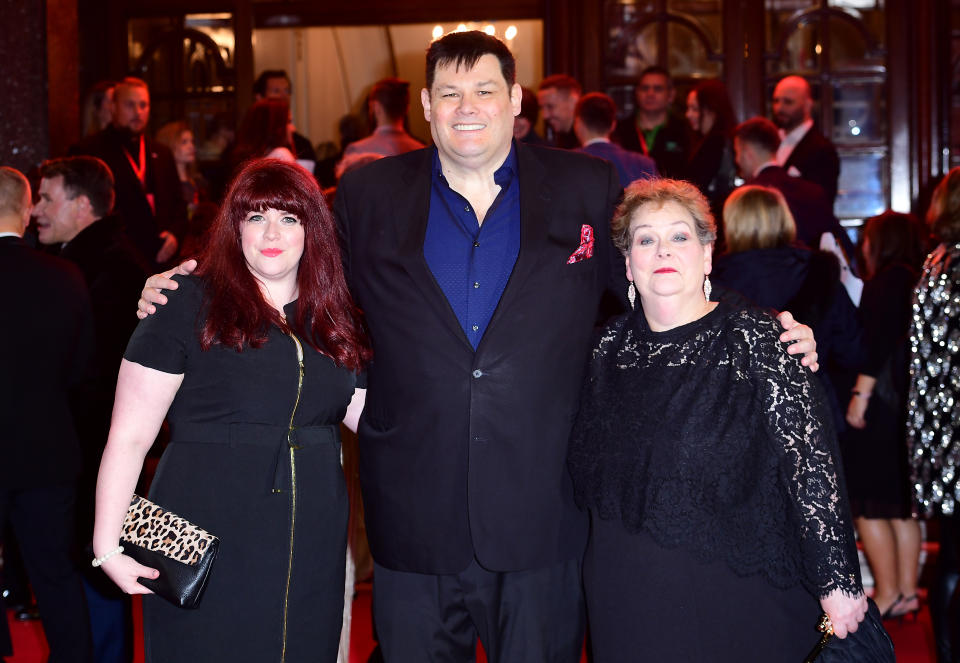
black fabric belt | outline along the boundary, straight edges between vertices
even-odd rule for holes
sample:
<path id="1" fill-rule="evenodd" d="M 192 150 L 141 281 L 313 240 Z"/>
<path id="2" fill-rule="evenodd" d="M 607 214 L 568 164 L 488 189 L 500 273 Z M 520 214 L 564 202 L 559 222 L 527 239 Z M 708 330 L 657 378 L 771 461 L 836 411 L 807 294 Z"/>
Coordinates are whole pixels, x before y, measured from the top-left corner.
<path id="1" fill-rule="evenodd" d="M 216 444 L 232 446 L 247 445 L 275 448 L 276 453 L 272 493 L 283 492 L 283 470 L 285 466 L 281 461 L 286 457 L 288 448 L 299 449 L 339 443 L 339 425 L 318 425 L 289 428 L 283 425 L 251 423 L 180 423 L 172 427 L 171 444 Z"/>

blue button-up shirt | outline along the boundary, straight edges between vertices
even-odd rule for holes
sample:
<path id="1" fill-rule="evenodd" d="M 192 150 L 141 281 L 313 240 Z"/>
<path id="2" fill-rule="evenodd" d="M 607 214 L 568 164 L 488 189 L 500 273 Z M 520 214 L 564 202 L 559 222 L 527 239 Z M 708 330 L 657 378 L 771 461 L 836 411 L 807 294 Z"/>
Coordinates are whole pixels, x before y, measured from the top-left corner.
<path id="1" fill-rule="evenodd" d="M 516 149 L 514 145 L 506 159 L 494 174 L 494 180 L 501 190 L 480 224 L 473 208 L 465 198 L 451 188 L 443 175 L 438 153 L 434 147 L 433 156 L 431 199 L 423 250 L 427 264 L 447 299 L 472 346 L 477 348 L 500 300 L 519 253 L 521 232 L 519 190 L 516 162 Z"/>

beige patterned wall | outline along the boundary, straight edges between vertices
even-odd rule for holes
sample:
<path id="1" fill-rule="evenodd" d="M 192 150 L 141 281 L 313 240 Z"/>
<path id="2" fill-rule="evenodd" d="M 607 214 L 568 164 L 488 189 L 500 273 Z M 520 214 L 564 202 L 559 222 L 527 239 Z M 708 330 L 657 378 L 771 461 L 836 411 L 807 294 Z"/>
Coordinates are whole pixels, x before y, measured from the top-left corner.
<path id="1" fill-rule="evenodd" d="M 275 28 L 255 30 L 253 48 L 256 74 L 265 69 L 286 69 L 291 76 L 294 93 L 292 101 L 294 120 L 299 130 L 316 144 L 326 141 L 338 142 L 337 123 L 341 116 L 350 112 L 362 112 L 364 98 L 374 81 L 385 76 L 396 76 L 411 81 L 410 127 L 412 134 L 429 143 L 429 125 L 424 119 L 418 93 L 425 83 L 424 56 L 436 24 L 405 24 L 407 25 L 306 28 Z M 464 24 L 471 29 L 492 25 L 501 40 L 509 26 L 516 26 L 516 37 L 507 41 L 518 60 L 517 78 L 520 84 L 535 89 L 542 76 L 543 34 L 540 20 Z M 440 26 L 444 32 L 457 29 L 457 24 L 444 23 Z"/>

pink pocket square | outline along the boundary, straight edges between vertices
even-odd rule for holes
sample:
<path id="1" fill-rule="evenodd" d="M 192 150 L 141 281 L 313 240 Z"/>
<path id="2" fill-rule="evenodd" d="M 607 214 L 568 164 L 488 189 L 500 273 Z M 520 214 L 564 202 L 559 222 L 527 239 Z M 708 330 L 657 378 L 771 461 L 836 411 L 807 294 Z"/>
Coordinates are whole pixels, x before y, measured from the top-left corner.
<path id="1" fill-rule="evenodd" d="M 584 224 L 581 228 L 580 245 L 570 256 L 567 261 L 567 264 L 572 264 L 589 259 L 593 256 L 594 242 L 593 229 L 591 225 Z"/>

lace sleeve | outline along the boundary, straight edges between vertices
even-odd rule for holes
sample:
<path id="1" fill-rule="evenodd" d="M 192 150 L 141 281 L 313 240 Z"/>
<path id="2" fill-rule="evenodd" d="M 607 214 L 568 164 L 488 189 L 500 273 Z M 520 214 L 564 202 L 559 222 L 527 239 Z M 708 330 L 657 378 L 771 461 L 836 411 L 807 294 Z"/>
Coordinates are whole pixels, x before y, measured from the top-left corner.
<path id="1" fill-rule="evenodd" d="M 838 588 L 850 597 L 863 593 L 850 514 L 833 426 L 821 392 L 811 373 L 800 364 L 799 357 L 789 355 L 779 339 L 780 327 L 772 318 L 756 319 L 756 328 L 744 331 L 750 348 L 751 368 L 766 417 L 765 425 L 775 452 L 780 458 L 779 465 L 800 531 L 800 550 L 803 561 L 803 583 L 820 599 Z"/>

